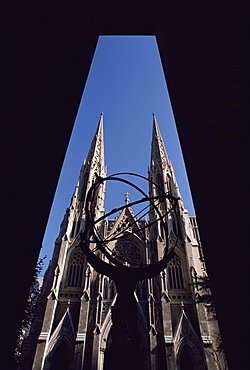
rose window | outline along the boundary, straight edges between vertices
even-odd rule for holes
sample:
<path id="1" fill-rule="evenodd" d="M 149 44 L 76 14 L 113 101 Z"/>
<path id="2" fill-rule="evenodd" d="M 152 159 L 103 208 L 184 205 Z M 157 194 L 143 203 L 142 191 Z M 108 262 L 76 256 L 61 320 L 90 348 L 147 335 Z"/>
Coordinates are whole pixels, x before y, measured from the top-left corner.
<path id="1" fill-rule="evenodd" d="M 114 257 L 121 262 L 125 262 L 131 265 L 136 264 L 141 264 L 142 262 L 142 255 L 140 250 L 136 245 L 129 241 L 120 241 L 120 242 L 116 244 L 113 250 L 113 257 Z"/>

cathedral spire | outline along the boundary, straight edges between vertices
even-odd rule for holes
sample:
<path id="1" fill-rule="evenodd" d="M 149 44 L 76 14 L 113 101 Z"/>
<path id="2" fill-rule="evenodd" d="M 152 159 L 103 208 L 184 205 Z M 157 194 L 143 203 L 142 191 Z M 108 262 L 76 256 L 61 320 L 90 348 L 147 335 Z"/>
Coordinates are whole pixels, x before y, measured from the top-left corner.
<path id="1" fill-rule="evenodd" d="M 176 197 L 180 197 L 180 195 L 177 183 L 171 162 L 168 158 L 167 154 L 161 134 L 159 128 L 156 118 L 155 114 L 153 112 L 153 128 L 152 133 L 151 156 L 151 163 L 149 173 L 149 179 L 156 184 L 158 184 L 158 188 L 161 188 L 165 192 L 169 192 Z M 150 184 L 150 194 L 155 195 L 156 190 Z"/>
<path id="2" fill-rule="evenodd" d="M 101 176 L 103 171 L 104 171 L 104 149 L 103 128 L 103 111 L 100 116 L 100 118 L 97 129 L 92 141 L 88 155 L 87 159 L 83 167 L 86 166 L 90 166 L 90 168 L 95 169 L 98 176 Z"/>
<path id="3" fill-rule="evenodd" d="M 75 192 L 72 198 L 71 207 L 73 206 L 73 209 L 82 209 L 84 206 L 84 202 L 86 198 L 87 193 L 92 184 L 98 176 L 105 177 L 106 173 L 104 161 L 104 148 L 103 125 L 103 111 L 100 116 L 99 122 L 95 133 L 91 143 L 87 158 L 84 162 L 81 169 L 78 181 L 76 187 Z"/>
<path id="4" fill-rule="evenodd" d="M 151 158 L 151 171 L 154 166 L 160 165 L 163 168 L 170 165 L 162 137 L 159 128 L 156 118 L 155 114 L 153 112 L 153 128 L 152 137 Z"/>

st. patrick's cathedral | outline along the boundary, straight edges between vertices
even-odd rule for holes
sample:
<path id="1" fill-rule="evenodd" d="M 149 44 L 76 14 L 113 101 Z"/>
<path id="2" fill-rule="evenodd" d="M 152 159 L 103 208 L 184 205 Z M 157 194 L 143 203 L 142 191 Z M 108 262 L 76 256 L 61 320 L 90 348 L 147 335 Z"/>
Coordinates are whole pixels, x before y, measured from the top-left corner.
<path id="1" fill-rule="evenodd" d="M 131 369 L 142 370 L 157 369 L 205 370 L 228 369 L 222 347 L 221 338 L 209 284 L 196 218 L 189 216 L 180 194 L 172 165 L 168 158 L 156 118 L 153 116 L 151 155 L 148 174 L 148 195 L 156 200 L 159 189 L 158 184 L 163 192 L 178 200 L 176 211 L 168 213 L 166 220 L 168 246 L 175 244 L 174 252 L 156 276 L 137 278 L 131 296 L 122 293 L 130 283 L 129 275 L 114 279 L 112 274 L 93 267 L 92 261 L 76 241 L 79 235 L 84 232 L 87 224 L 85 206 L 87 194 L 97 179 L 107 177 L 104 156 L 103 117 L 102 114 L 88 154 L 82 166 L 77 184 L 69 206 L 66 210 L 55 245 L 52 259 L 44 277 L 43 284 L 37 305 L 37 314 L 29 332 L 30 340 L 22 362 L 22 368 L 37 370 L 74 370 L 87 369 L 96 370 Z M 105 186 L 102 182 L 92 200 L 91 208 L 95 217 L 102 220 L 98 233 L 110 241 L 105 246 L 113 256 L 119 257 L 126 269 L 132 273 L 139 267 L 157 263 L 162 258 L 164 247 L 164 239 L 161 222 L 156 220 L 151 223 L 151 228 L 144 227 L 155 212 L 149 212 L 149 220 L 136 216 L 130 203 L 129 194 L 125 193 L 125 199 L 119 199 L 118 203 L 125 204 L 115 218 L 104 216 Z M 118 338 L 113 328 L 120 311 L 121 318 L 118 322 Z M 92 253 L 98 255 L 99 259 L 109 261 L 95 248 Z M 133 319 L 125 315 L 130 310 L 133 299 Z M 165 208 L 169 207 L 168 203 L 170 198 L 165 198 Z M 119 239 L 111 238 L 119 232 Z M 115 307 L 119 302 L 119 306 L 115 314 Z"/>

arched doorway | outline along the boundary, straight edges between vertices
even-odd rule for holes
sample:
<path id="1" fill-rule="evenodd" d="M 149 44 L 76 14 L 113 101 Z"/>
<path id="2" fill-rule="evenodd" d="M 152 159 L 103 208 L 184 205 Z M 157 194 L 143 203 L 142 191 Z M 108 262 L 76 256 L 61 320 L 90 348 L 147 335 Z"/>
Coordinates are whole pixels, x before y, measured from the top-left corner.
<path id="1" fill-rule="evenodd" d="M 122 347 L 112 345 L 112 335 L 110 331 L 108 338 L 106 350 L 104 356 L 104 365 L 103 370 L 115 370 L 119 368 L 121 370 L 128 370 L 126 369 L 135 370 L 143 370 L 143 356 L 142 352 L 140 348 L 140 337 L 137 338 L 138 346 L 120 346 Z"/>
<path id="2" fill-rule="evenodd" d="M 194 367 L 192 359 L 190 354 L 186 346 L 184 346 L 181 351 L 180 356 L 180 370 L 194 370 Z"/>
<path id="3" fill-rule="evenodd" d="M 50 354 L 47 358 L 45 369 L 52 370 L 69 370 L 70 368 L 70 356 L 68 348 L 65 342 L 62 341 Z"/>

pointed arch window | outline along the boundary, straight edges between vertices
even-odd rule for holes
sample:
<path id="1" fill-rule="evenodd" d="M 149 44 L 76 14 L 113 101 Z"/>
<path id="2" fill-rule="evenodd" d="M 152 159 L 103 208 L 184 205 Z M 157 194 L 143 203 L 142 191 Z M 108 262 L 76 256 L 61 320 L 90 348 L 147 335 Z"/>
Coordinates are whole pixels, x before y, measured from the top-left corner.
<path id="1" fill-rule="evenodd" d="M 158 187 L 157 192 L 159 196 L 163 196 L 165 193 L 164 181 L 163 180 L 162 174 L 158 173 L 157 176 L 157 185 Z M 162 214 L 165 214 L 166 210 L 165 206 L 165 202 L 162 202 L 161 200 L 160 207 Z M 161 228 L 160 233 L 161 231 L 161 235 L 163 238 L 164 233 L 161 226 Z"/>
<path id="2" fill-rule="evenodd" d="M 178 222 L 176 216 L 177 215 L 173 212 L 171 213 L 172 225 L 172 229 L 175 235 L 178 236 Z"/>
<path id="3" fill-rule="evenodd" d="M 137 283 L 135 291 L 138 299 L 141 301 L 146 301 L 148 296 L 147 291 L 147 281 L 145 280 L 141 281 L 140 281 Z"/>
<path id="4" fill-rule="evenodd" d="M 70 237 L 71 239 L 75 236 L 76 224 L 76 220 L 74 220 L 72 226 Z"/>
<path id="5" fill-rule="evenodd" d="M 109 293 L 108 295 L 109 291 L 109 286 L 107 278 L 104 279 L 103 290 L 103 299 L 106 300 L 109 298 Z"/>
<path id="6" fill-rule="evenodd" d="M 197 275 L 196 269 L 192 266 L 191 266 L 190 270 L 192 279 L 193 281 L 193 285 L 194 285 L 196 290 L 198 290 L 199 289 Z"/>
<path id="7" fill-rule="evenodd" d="M 66 287 L 80 287 L 83 285 L 83 281 L 85 262 L 85 256 L 81 249 L 82 248 L 76 248 L 72 253 L 70 257 L 66 282 Z"/>
<path id="8" fill-rule="evenodd" d="M 87 185 L 88 185 L 89 173 L 87 172 L 84 174 L 82 187 L 80 195 L 80 202 L 83 202 L 85 200 Z"/>
<path id="9" fill-rule="evenodd" d="M 182 271 L 181 260 L 180 258 L 176 253 L 173 258 L 169 261 L 167 269 L 168 281 L 168 289 L 184 289 L 183 276 Z"/>
<path id="10" fill-rule="evenodd" d="M 105 277 L 103 287 L 103 299 L 106 300 L 113 300 L 113 299 L 115 295 L 115 290 L 116 292 L 114 281 Z"/>
<path id="11" fill-rule="evenodd" d="M 167 190 L 169 194 L 173 193 L 171 191 L 171 183 L 170 176 L 168 173 L 166 177 Z"/>
<path id="12" fill-rule="evenodd" d="M 157 190 L 159 194 L 160 195 L 164 194 L 164 184 L 162 176 L 160 173 L 158 173 L 156 179 L 157 177 L 157 184 L 158 188 Z"/>

